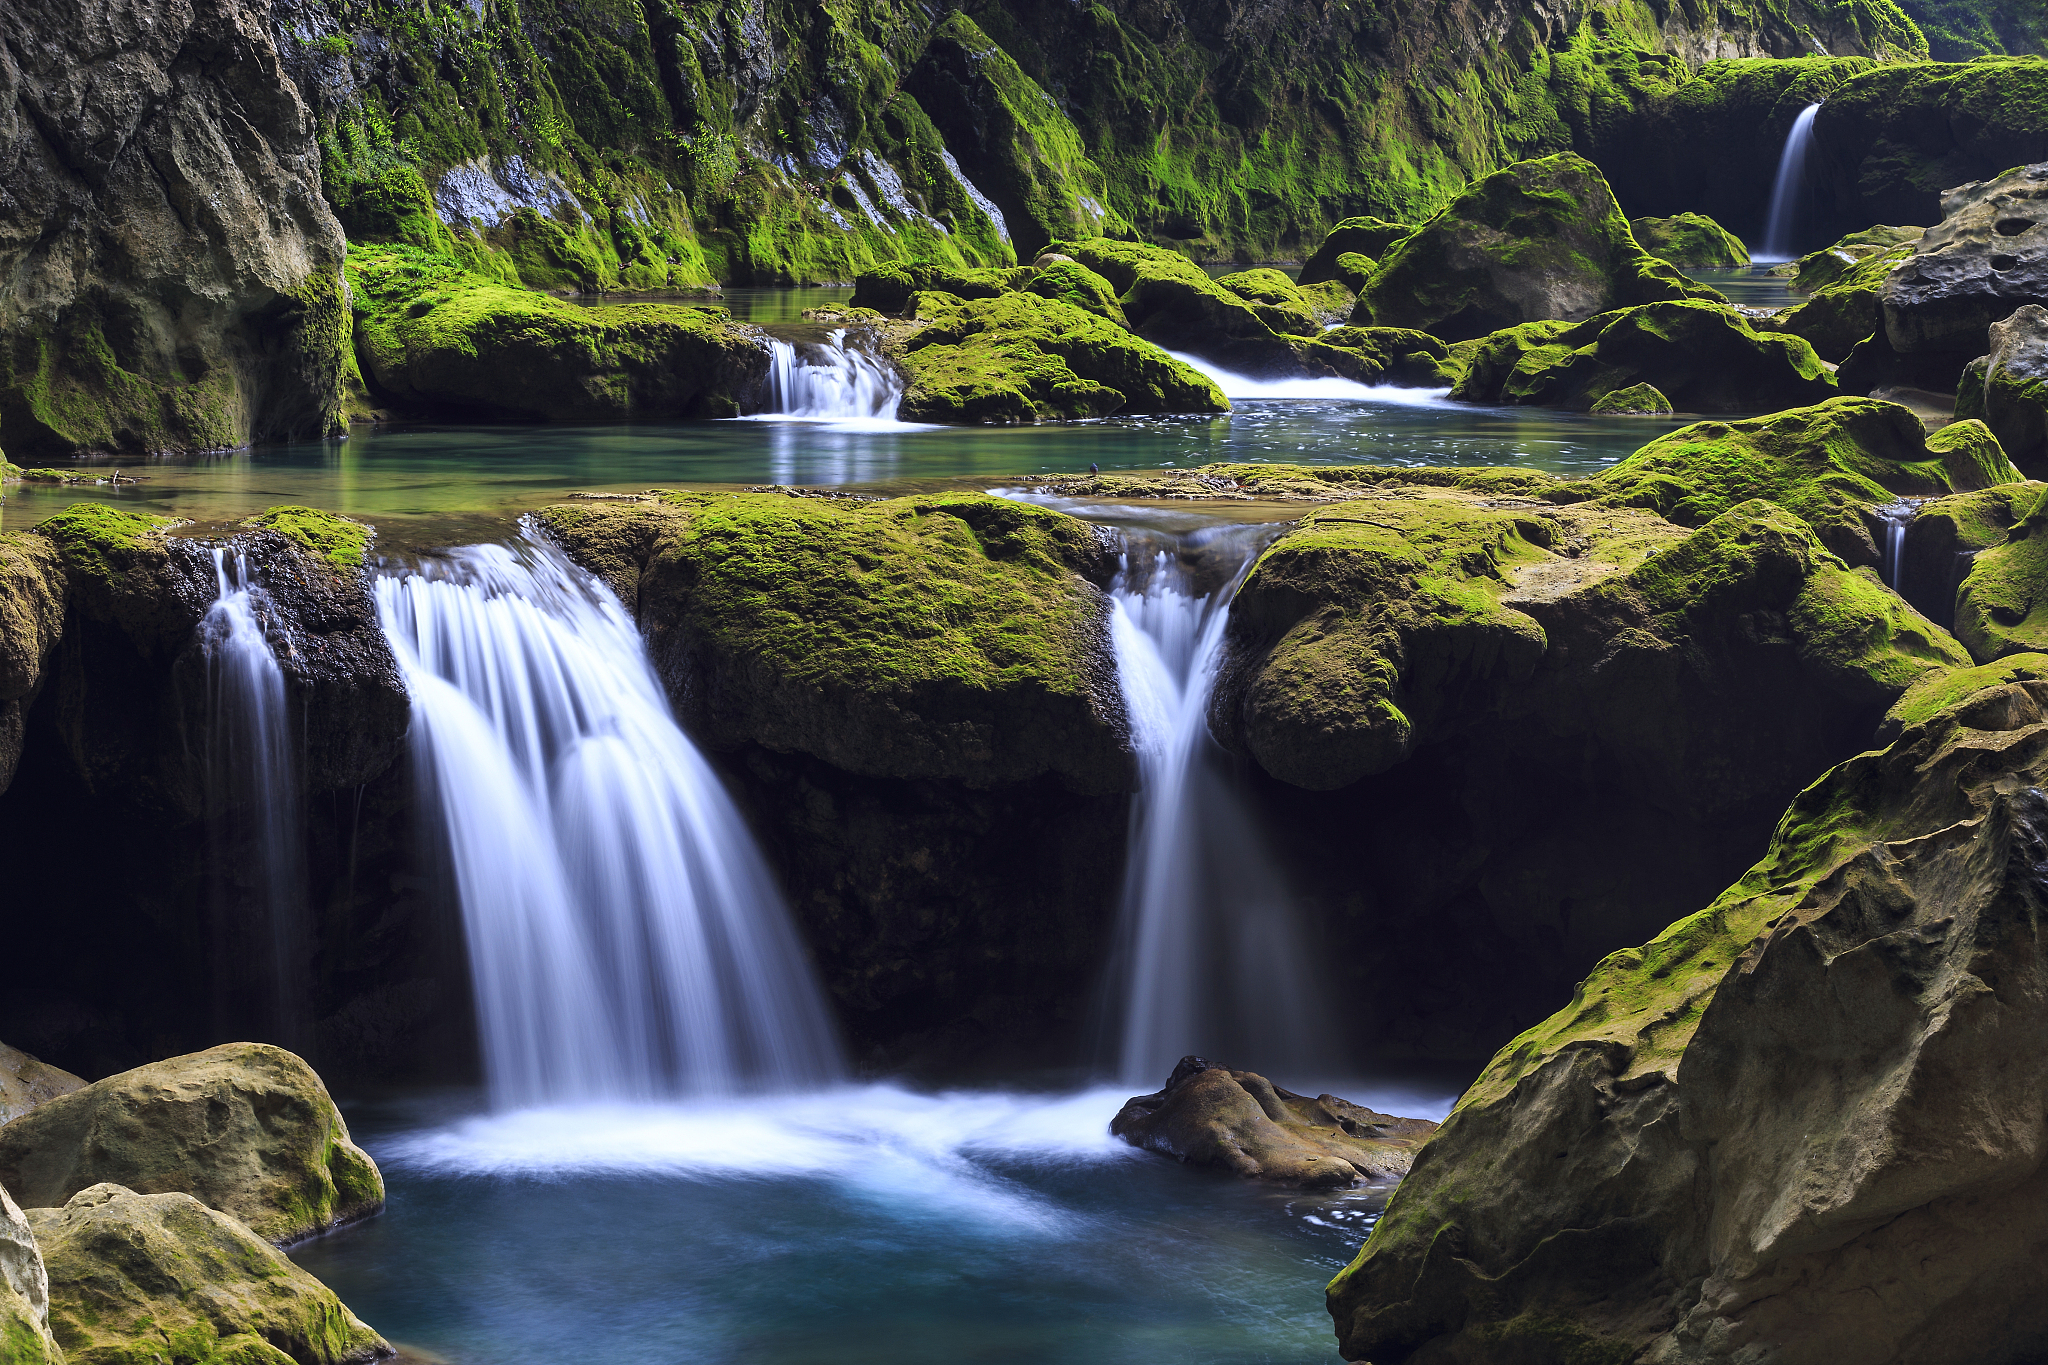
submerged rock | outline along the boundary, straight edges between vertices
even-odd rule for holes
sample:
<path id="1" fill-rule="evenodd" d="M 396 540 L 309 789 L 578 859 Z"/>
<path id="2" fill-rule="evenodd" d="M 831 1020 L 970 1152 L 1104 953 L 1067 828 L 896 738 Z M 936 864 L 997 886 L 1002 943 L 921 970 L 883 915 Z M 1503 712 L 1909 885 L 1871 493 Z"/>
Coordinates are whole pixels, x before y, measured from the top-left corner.
<path id="1" fill-rule="evenodd" d="M 1683 267 L 1740 267 L 1750 264 L 1750 255 L 1743 242 L 1707 215 L 1688 212 L 1666 217 L 1646 217 L 1630 220 L 1629 227 L 1639 244 L 1652 255 L 1673 265 Z"/>
<path id="2" fill-rule="evenodd" d="M 45 1063 L 18 1049 L 0 1042 L 0 1126 L 5 1124 L 45 1102 L 84 1087 L 87 1083 L 82 1078 Z"/>
<path id="3" fill-rule="evenodd" d="M 2048 851 L 2048 690 L 2035 665 L 1971 678 L 1938 671 L 1899 701 L 1891 745 L 1851 758 L 1793 801 L 1762 861 L 1711 905 L 1644 944 L 1603 959 L 1562 1010 L 1501 1049 L 1415 1163 L 1359 1257 L 1328 1288 L 1342 1356 L 1357 1360 L 1909 1361 L 1937 1365 L 2029 1358 L 2048 1337 L 2048 1179 L 2038 1157 L 2048 1132 L 2038 1057 L 2048 1038 L 2048 937 L 2036 872 Z"/>
<path id="4" fill-rule="evenodd" d="M 1967 367 L 1957 396 L 1956 417 L 1981 419 L 1994 432 L 2012 463 L 2033 475 L 2048 474 L 2048 308 L 2028 303 L 1988 328 L 1989 353 Z"/>
<path id="5" fill-rule="evenodd" d="M 0 1187 L 0 1358 L 8 1365 L 61 1365 L 63 1354 L 49 1330 L 49 1282 L 42 1256 L 26 1217 L 5 1189 Z"/>
<path id="6" fill-rule="evenodd" d="M 1227 1070 L 1196 1056 L 1183 1057 L 1162 1091 L 1128 1100 L 1110 1124 L 1111 1133 L 1132 1144 L 1194 1165 L 1219 1167 L 1243 1177 L 1313 1188 L 1336 1188 L 1367 1180 L 1397 1178 L 1409 1172 L 1417 1150 L 1438 1127 L 1432 1122 L 1384 1115 L 1329 1094 L 1311 1098 L 1283 1090 L 1256 1073 Z"/>
<path id="7" fill-rule="evenodd" d="M 1574 322 L 1631 305 L 1689 298 L 1726 303 L 1719 293 L 1686 279 L 1670 265 L 1648 254 L 1636 241 L 1597 167 L 1573 152 L 1516 163 L 1468 185 L 1439 215 L 1391 248 L 1362 291 L 1351 321 L 1357 324 L 1417 328 L 1454 343 L 1523 323 L 1550 320 Z"/>
<path id="8" fill-rule="evenodd" d="M 329 1290 L 237 1220 L 184 1193 L 142 1194 L 110 1181 L 81 1190 L 59 1208 L 31 1208 L 26 1214 L 48 1271 L 51 1329 L 69 1365 L 130 1365 L 138 1361 L 217 1362 L 224 1365 L 358 1365 L 396 1353 Z"/>
<path id="9" fill-rule="evenodd" d="M 52 1099 L 0 1128 L 0 1180 L 28 1209 L 55 1208 L 89 1187 L 110 1181 L 149 1194 L 182 1191 L 235 1218 L 272 1242 L 285 1243 L 377 1212 L 385 1201 L 382 1178 L 371 1158 L 350 1141 L 347 1127 L 319 1078 L 302 1060 L 278 1047 L 239 1042 L 137 1068 Z"/>

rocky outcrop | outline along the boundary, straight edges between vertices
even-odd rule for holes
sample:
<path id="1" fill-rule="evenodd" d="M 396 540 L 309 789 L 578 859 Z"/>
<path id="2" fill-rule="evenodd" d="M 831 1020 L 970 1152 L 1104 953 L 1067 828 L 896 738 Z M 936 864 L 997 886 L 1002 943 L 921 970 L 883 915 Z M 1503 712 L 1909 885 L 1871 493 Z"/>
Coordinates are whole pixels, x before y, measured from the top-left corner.
<path id="1" fill-rule="evenodd" d="M 2048 488 L 2037 482 L 2001 484 L 1981 491 L 1931 499 L 1917 504 L 1902 531 L 1898 562 L 1893 568 L 1895 586 L 1899 593 L 1930 619 L 1955 629 L 1957 592 L 1980 552 L 2006 544 L 2011 529 L 2031 512 Z"/>
<path id="2" fill-rule="evenodd" d="M 2038 497 L 1998 542 L 1977 552 L 1955 595 L 1955 632 L 1981 663 L 2048 648 L 2048 509 Z"/>
<path id="3" fill-rule="evenodd" d="M 1195 1165 L 1220 1168 L 1242 1177 L 1316 1189 L 1340 1188 L 1364 1181 L 1397 1178 L 1408 1173 L 1417 1150 L 1438 1127 L 1432 1122 L 1384 1115 L 1329 1094 L 1313 1098 L 1294 1094 L 1251 1072 L 1229 1070 L 1192 1055 L 1182 1059 L 1161 1091 L 1128 1100 L 1111 1122 L 1110 1132 L 1134 1145 Z"/>
<path id="4" fill-rule="evenodd" d="M 315 123 L 280 63 L 267 7 L 227 0 L 94 9 L 26 0 L 0 14 L 0 266 L 0 444 L 17 458 L 90 452 L 147 453 L 240 446 L 257 439 L 330 435 L 338 431 L 349 362 L 340 273 L 344 236 L 321 194 Z"/>
<path id="5" fill-rule="evenodd" d="M 382 1178 L 370 1157 L 351 1142 L 344 1122 L 319 1077 L 300 1058 L 273 1046 L 241 1042 L 136 1068 L 51 1100 L 0 1128 L 0 1181 L 29 1209 L 56 1208 L 88 1188 L 111 1182 L 148 1195 L 181 1192 L 230 1215 L 271 1242 L 286 1243 L 377 1212 L 385 1200 Z"/>
<path id="6" fill-rule="evenodd" d="M 236 1220 L 183 1193 L 139 1193 L 115 1183 L 99 1183 L 77 1193 L 60 1208 L 30 1209 L 27 1216 L 49 1272 L 51 1326 L 68 1365 L 126 1365 L 151 1343 L 161 1360 L 233 1361 L 237 1365 L 356 1365 L 396 1354 L 388 1344 L 323 1285 Z"/>
<path id="7" fill-rule="evenodd" d="M 1305 261 L 1296 283 L 1305 286 L 1330 281 L 1340 281 L 1355 292 L 1362 289 L 1372 270 L 1388 249 L 1415 229 L 1407 225 L 1369 216 L 1359 216 L 1341 220 L 1331 228 L 1315 251 Z"/>
<path id="8" fill-rule="evenodd" d="M 17 533 L 0 535 L 0 794 L 6 791 L 20 760 L 27 713 L 47 677 L 47 664 L 61 632 L 66 589 L 65 577 L 56 547 L 44 537 Z"/>
<path id="9" fill-rule="evenodd" d="M 1581 157 L 1567 153 L 1509 166 L 1472 184 L 1433 219 L 1390 249 L 1360 294 L 1352 320 L 1355 324 L 1416 328 L 1453 343 L 1522 323 L 1549 320 L 1576 322 L 1625 306 L 1691 297 L 1724 302 L 1717 293 L 1689 281 L 1637 244 L 1598 168 Z"/>
<path id="10" fill-rule="evenodd" d="M 0 1042 L 0 1126 L 18 1117 L 45 1102 L 84 1087 L 86 1083 L 83 1079 L 59 1068 L 51 1066 L 16 1048 Z"/>
<path id="11" fill-rule="evenodd" d="M 2008 318 L 1990 325 L 1987 335 L 1990 351 L 1966 368 L 1957 396 L 1956 417 L 1983 419 L 2015 465 L 2033 476 L 2048 474 L 2048 308 L 2029 303 L 2020 307 Z"/>
<path id="12" fill-rule="evenodd" d="M 1607 394 L 1642 384 L 1652 385 L 1681 410 L 1702 412 L 1767 410 L 1816 403 L 1835 395 L 1836 384 L 1810 346 L 1798 338 L 1756 331 L 1742 314 L 1725 305 L 1691 300 L 1646 305 L 1602 314 L 1573 326 L 1521 325 L 1484 337 L 1468 348 L 1467 368 L 1450 396 L 1467 402 L 1537 404 L 1585 410 L 1596 406 Z"/>
<path id="13" fill-rule="evenodd" d="M 4 1188 L 0 1188 L 0 1346 L 9 1365 L 61 1365 L 64 1355 L 49 1331 L 49 1284 L 45 1266 L 26 1218 Z"/>
<path id="14" fill-rule="evenodd" d="M 1706 215 L 1688 212 L 1665 217 L 1643 217 L 1630 220 L 1630 230 L 1640 245 L 1651 254 L 1673 265 L 1683 267 L 1738 267 L 1750 264 L 1749 252 L 1742 241 Z"/>
<path id="15" fill-rule="evenodd" d="M 1839 269 L 1813 273 L 1810 297 L 1771 323 L 1777 329 L 1805 339 L 1822 358 L 1841 363 L 1857 345 L 1873 335 L 1883 324 L 1881 294 L 1891 274 L 1913 256 L 1913 247 L 1909 244 L 1867 254 Z M 1834 251 L 1828 252 L 1828 260 L 1834 261 Z"/>
<path id="16" fill-rule="evenodd" d="M 1609 391 L 1595 402 L 1589 411 L 1598 415 L 1669 416 L 1674 410 L 1670 399 L 1651 384 L 1639 383 L 1625 388 Z"/>
<path id="17" fill-rule="evenodd" d="M 2045 1038 L 2040 864 L 2048 847 L 2048 685 L 1997 667 L 1926 679 L 1942 705 L 1929 716 L 1907 692 L 1890 746 L 1853 757 L 1793 801 L 1762 861 L 1711 905 L 1641 946 L 1606 957 L 1562 1010 L 1502 1049 L 1422 1153 L 1358 1258 L 1328 1289 L 1342 1355 L 1353 1360 L 1641 1359 L 1646 1361 L 1905 1362 L 1927 1365 L 2027 1358 L 2048 1341 L 2039 1248 L 2048 1241 L 2048 1195 L 2040 1165 L 2044 1111 L 2030 1064 Z"/>

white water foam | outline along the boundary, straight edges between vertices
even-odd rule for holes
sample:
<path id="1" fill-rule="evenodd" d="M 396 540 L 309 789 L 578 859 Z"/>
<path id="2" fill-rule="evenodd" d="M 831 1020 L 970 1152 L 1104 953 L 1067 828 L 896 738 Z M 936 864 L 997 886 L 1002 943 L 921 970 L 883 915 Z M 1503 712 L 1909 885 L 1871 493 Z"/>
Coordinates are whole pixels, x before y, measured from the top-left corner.
<path id="1" fill-rule="evenodd" d="M 893 369 L 868 353 L 848 344 L 846 329 L 830 331 L 826 343 L 801 346 L 771 338 L 770 409 L 742 420 L 822 422 L 841 430 L 904 430 L 909 424 L 899 422 L 896 415 L 903 395 L 903 385 Z"/>
<path id="2" fill-rule="evenodd" d="M 1228 371 L 1194 355 L 1168 351 L 1168 355 L 1194 368 L 1215 382 L 1226 398 L 1234 400 L 1289 399 L 1352 400 L 1407 407 L 1462 407 L 1448 402 L 1449 388 L 1423 389 L 1391 385 L 1370 385 L 1335 377 L 1296 378 L 1261 380 Z"/>
<path id="3" fill-rule="evenodd" d="M 479 545 L 376 583 L 379 616 L 412 694 L 414 757 L 424 810 L 435 813 L 464 917 L 490 1093 L 502 1106 L 794 1089 L 831 1082 L 843 1072 L 822 995 L 767 869 L 716 776 L 676 725 L 635 626 L 616 597 L 552 548 L 534 539 L 517 548 Z"/>

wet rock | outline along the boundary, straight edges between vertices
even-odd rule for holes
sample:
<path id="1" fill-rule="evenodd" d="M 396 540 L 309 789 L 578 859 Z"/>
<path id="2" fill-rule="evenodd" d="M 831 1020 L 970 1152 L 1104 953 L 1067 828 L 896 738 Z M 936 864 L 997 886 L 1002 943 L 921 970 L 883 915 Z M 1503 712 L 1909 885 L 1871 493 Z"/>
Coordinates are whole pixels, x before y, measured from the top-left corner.
<path id="1" fill-rule="evenodd" d="M 233 1217 L 271 1242 L 284 1243 L 375 1213 L 382 1207 L 385 1188 L 373 1160 L 350 1141 L 346 1125 L 316 1073 L 295 1055 L 266 1044 L 236 1043 L 140 1067 L 48 1101 L 0 1128 L 0 1181 L 30 1209 L 55 1208 L 90 1187 L 110 1181 L 149 1195 L 182 1191 Z"/>
<path id="2" fill-rule="evenodd" d="M 2012 463 L 2036 478 L 2048 473 L 2048 308 L 2029 303 L 1988 328 L 1989 353 L 1967 367 L 1957 398 L 1956 415 L 1960 418 L 1980 418 L 1994 432 Z"/>
<path id="3" fill-rule="evenodd" d="M 391 1347 L 329 1290 L 234 1218 L 182 1193 L 143 1194 L 111 1182 L 84 1188 L 59 1208 L 32 1208 L 26 1215 L 49 1271 L 50 1325 L 69 1365 L 125 1365 L 138 1359 L 221 1362 L 225 1365 L 354 1365 L 395 1355 Z"/>
<path id="4" fill-rule="evenodd" d="M 1342 1355 L 1359 1360 L 1637 1359 L 1656 1362 L 1896 1360 L 1941 1365 L 2028 1358 L 2047 1337 L 2048 1180 L 2039 1161 L 2047 1111 L 2037 1057 L 2048 1040 L 2048 971 L 2037 869 L 2048 855 L 2048 683 L 2014 673 L 1902 722 L 1890 746 L 1851 758 L 1793 801 L 1762 861 L 1705 910 L 1600 963 L 1563 1009 L 1501 1050 L 1417 1160 L 1365 1249 L 1328 1289 Z M 1911 713 L 1925 694 L 1915 688 L 1898 705 Z"/>
<path id="5" fill-rule="evenodd" d="M 1925 227 L 1877 225 L 1844 236 L 1829 246 L 1801 257 L 1796 263 L 1789 287 L 1796 293 L 1812 294 L 1840 278 L 1859 263 L 1876 256 L 1889 254 L 1900 247 L 1913 247 L 1925 233 Z"/>
<path id="6" fill-rule="evenodd" d="M 1726 303 L 1718 293 L 1690 281 L 1638 245 L 1597 167 L 1573 153 L 1516 163 L 1471 184 L 1434 219 L 1390 249 L 1361 293 L 1352 320 L 1355 324 L 1416 328 L 1453 343 L 1519 324 L 1544 320 L 1580 321 L 1615 309 L 1650 302 L 1694 298 Z"/>
<path id="7" fill-rule="evenodd" d="M 4 1188 L 0 1188 L 0 1349 L 9 1365 L 61 1365 L 64 1355 L 49 1331 L 49 1286 L 47 1273 L 28 1221 Z"/>
<path id="8" fill-rule="evenodd" d="M 0 1126 L 5 1124 L 47 1101 L 81 1088 L 87 1084 L 82 1078 L 45 1063 L 23 1051 L 0 1042 Z"/>
<path id="9" fill-rule="evenodd" d="M 2002 542 L 1977 552 L 1955 596 L 1955 633 L 1981 664 L 2013 655 L 2048 650 L 2048 509 L 2038 497 L 2021 518 L 2007 529 Z"/>
<path id="10" fill-rule="evenodd" d="M 1340 377 L 1367 384 L 1444 389 L 1457 383 L 1464 371 L 1462 360 L 1444 342 L 1426 333 L 1404 328 L 1343 326 L 1323 333 L 1299 349 L 1305 366 L 1323 366 Z"/>
<path id="11" fill-rule="evenodd" d="M 1183 1057 L 1161 1092 L 1129 1099 L 1111 1122 L 1110 1132 L 1132 1144 L 1194 1165 L 1219 1167 L 1243 1177 L 1311 1188 L 1336 1188 L 1367 1180 L 1399 1178 L 1411 1168 L 1417 1151 L 1438 1126 L 1430 1121 L 1387 1116 L 1329 1094 L 1314 1098 L 1293 1094 L 1255 1073 L 1224 1069 L 1197 1056 Z"/>
<path id="12" fill-rule="evenodd" d="M 2048 304 L 2048 208 L 2048 161 L 1948 191 L 1941 199 L 1942 221 L 1925 232 L 1909 257 L 1887 276 L 1881 294 L 1886 337 L 1892 351 L 1919 369 L 1942 371 L 1951 386 L 1967 361 L 1986 352 L 1987 329 L 2025 304 Z"/>
<path id="13" fill-rule="evenodd" d="M 1901 559 L 1895 570 L 1895 589 L 1929 619 L 1954 629 L 1957 593 L 1979 552 L 2006 544 L 2010 530 L 2034 508 L 2046 489 L 2038 482 L 2001 484 L 1978 492 L 1956 494 L 1920 502 L 1904 529 Z"/>
<path id="14" fill-rule="evenodd" d="M 1741 267 L 1750 264 L 1749 252 L 1741 241 L 1711 218 L 1703 214 L 1687 212 L 1667 217 L 1643 217 L 1630 220 L 1630 230 L 1640 245 L 1653 256 L 1679 267 Z"/>

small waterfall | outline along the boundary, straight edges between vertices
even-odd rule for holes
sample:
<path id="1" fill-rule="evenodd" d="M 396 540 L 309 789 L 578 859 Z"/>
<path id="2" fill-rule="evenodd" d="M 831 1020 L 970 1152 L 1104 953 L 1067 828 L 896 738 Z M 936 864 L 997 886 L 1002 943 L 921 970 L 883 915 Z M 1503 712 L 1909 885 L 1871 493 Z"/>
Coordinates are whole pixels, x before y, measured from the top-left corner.
<path id="1" fill-rule="evenodd" d="M 1112 641 L 1140 768 L 1140 791 L 1134 800 L 1119 945 L 1122 1018 L 1117 1064 L 1119 1077 L 1129 1085 L 1158 1086 L 1182 1055 L 1196 1052 L 1257 1070 L 1328 1073 L 1336 1055 L 1317 984 L 1284 883 L 1233 785 L 1229 758 L 1208 732 L 1207 712 L 1222 656 L 1228 603 L 1273 528 L 1237 527 L 1198 532 L 1174 547 L 1132 537 L 1113 588 Z M 1188 560 L 1207 554 L 1223 570 L 1220 583 L 1205 592 Z"/>
<path id="2" fill-rule="evenodd" d="M 403 669 L 413 704 L 413 744 L 425 810 L 437 812 L 464 917 L 490 1089 L 499 1106 L 794 1089 L 837 1079 L 842 1064 L 822 995 L 772 878 L 722 784 L 674 721 L 634 624 L 616 597 L 551 547 L 531 540 L 516 548 L 480 545 L 376 582 L 379 617 Z"/>
<path id="3" fill-rule="evenodd" d="M 861 420 L 894 421 L 903 394 L 901 381 L 892 369 L 873 356 L 847 344 L 846 329 L 830 331 L 825 344 L 796 344 L 770 339 L 772 409 L 760 415 L 829 420 Z"/>
<path id="4" fill-rule="evenodd" d="M 215 886 L 222 919 L 237 923 L 252 899 L 260 911 L 258 939 L 267 956 L 270 997 L 259 1006 L 278 1044 L 302 1051 L 310 1044 L 311 1027 L 305 925 L 307 882 L 297 763 L 282 671 L 274 656 L 262 620 L 272 609 L 266 592 L 254 582 L 245 555 L 217 546 L 213 551 L 218 595 L 198 627 L 208 675 L 209 799 L 216 869 L 244 868 L 255 885 Z M 240 934 L 221 934 L 222 944 L 240 940 Z"/>
<path id="5" fill-rule="evenodd" d="M 1752 258 L 1759 263 L 1775 263 L 1793 260 L 1798 254 L 1798 213 L 1806 189 L 1806 164 L 1809 158 L 1816 116 L 1822 106 L 1817 102 L 1806 107 L 1798 114 L 1790 131 L 1778 164 L 1761 252 Z"/>
<path id="6" fill-rule="evenodd" d="M 1880 574 L 1887 585 L 1898 593 L 1902 581 L 1905 544 L 1907 529 L 1919 511 L 1919 503 L 1909 500 L 1901 500 L 1874 509 L 1884 526 L 1884 541 L 1881 547 Z"/>

